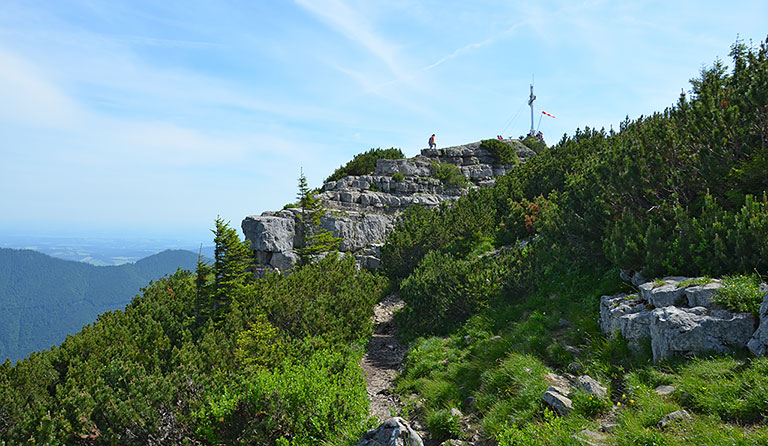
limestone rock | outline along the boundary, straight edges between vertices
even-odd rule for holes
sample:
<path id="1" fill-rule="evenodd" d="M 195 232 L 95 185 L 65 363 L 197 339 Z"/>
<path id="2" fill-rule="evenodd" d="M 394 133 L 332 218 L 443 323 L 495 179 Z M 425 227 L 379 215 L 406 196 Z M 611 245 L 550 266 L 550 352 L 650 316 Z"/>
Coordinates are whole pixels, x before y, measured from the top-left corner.
<path id="1" fill-rule="evenodd" d="M 688 307 L 695 307 L 700 306 L 710 308 L 714 306 L 713 296 L 717 293 L 718 290 L 722 288 L 722 284 L 720 280 L 713 280 L 713 281 L 704 285 L 685 288 L 685 292 L 687 299 Z"/>
<path id="2" fill-rule="evenodd" d="M 768 350 L 768 293 L 764 295 L 763 301 L 759 310 L 759 326 L 749 341 L 747 345 L 751 352 L 757 356 L 765 356 Z"/>
<path id="3" fill-rule="evenodd" d="M 601 296 L 600 317 L 599 321 L 602 332 L 611 336 L 614 332 L 619 332 L 629 343 L 631 347 L 638 348 L 642 339 L 650 337 L 650 331 L 651 313 L 646 307 L 647 303 L 639 295 L 631 295 L 621 294 L 614 296 Z"/>
<path id="4" fill-rule="evenodd" d="M 278 252 L 292 250 L 294 246 L 295 224 L 293 218 L 289 218 L 274 216 L 263 216 L 249 216 L 244 219 L 241 226 L 247 240 L 251 242 L 252 249 L 256 251 L 273 252 Z"/>
<path id="5" fill-rule="evenodd" d="M 672 423 L 684 420 L 690 419 L 691 415 L 687 411 L 683 410 L 680 410 L 664 415 L 657 424 L 657 428 L 664 429 Z"/>
<path id="6" fill-rule="evenodd" d="M 357 446 L 423 446 L 423 441 L 419 436 L 403 418 L 398 417 L 394 417 L 383 422 L 380 426 L 365 433 L 357 444 Z"/>
<path id="7" fill-rule="evenodd" d="M 678 283 L 667 283 L 665 285 L 651 289 L 646 300 L 652 305 L 658 308 L 676 305 L 682 302 L 685 297 L 685 288 L 678 287 Z M 645 283 L 641 288 L 646 285 Z"/>
<path id="8" fill-rule="evenodd" d="M 367 250 L 371 245 L 382 242 L 401 212 L 411 206 L 420 205 L 429 208 L 434 208 L 445 202 L 458 200 L 469 189 L 444 186 L 439 179 L 431 177 L 433 162 L 451 163 L 457 166 L 471 182 L 470 189 L 494 184 L 495 177 L 506 173 L 516 166 L 498 164 L 493 155 L 480 147 L 480 142 L 442 149 L 425 149 L 415 158 L 396 160 L 379 160 L 372 175 L 349 176 L 325 183 L 316 197 L 328 211 L 321 221 L 321 227 L 332 232 L 333 236 L 342 238 L 339 250 L 354 255 L 359 266 L 374 269 L 380 265 L 380 253 Z M 265 212 L 258 216 L 246 217 L 242 224 L 243 231 L 262 269 L 277 268 L 290 270 L 290 264 L 296 260 L 296 254 L 304 245 L 299 209 L 288 208 L 280 211 Z M 534 154 L 518 140 L 505 140 L 515 148 L 520 158 L 524 159 Z"/>
<path id="9" fill-rule="evenodd" d="M 752 335 L 754 323 L 752 315 L 748 313 L 734 313 L 724 310 L 715 310 L 709 311 L 703 307 L 687 308 L 666 307 L 653 310 L 650 327 L 651 343 L 654 360 L 658 360 L 672 355 L 688 355 L 712 351 L 720 353 L 727 353 L 736 347 L 744 347 Z"/>
<path id="10" fill-rule="evenodd" d="M 599 398 L 607 398 L 607 388 L 601 384 L 596 380 L 587 375 L 583 375 L 578 378 L 578 384 L 581 389 L 591 395 L 593 395 Z"/>
<path id="11" fill-rule="evenodd" d="M 669 385 L 661 385 L 653 389 L 655 393 L 661 396 L 666 396 L 671 394 L 677 389 L 673 386 Z"/>
<path id="12" fill-rule="evenodd" d="M 546 403 L 560 415 L 566 415 L 573 410 L 573 403 L 569 398 L 561 393 L 562 389 L 552 386 L 550 386 L 544 393 L 542 396 L 543 401 Z"/>

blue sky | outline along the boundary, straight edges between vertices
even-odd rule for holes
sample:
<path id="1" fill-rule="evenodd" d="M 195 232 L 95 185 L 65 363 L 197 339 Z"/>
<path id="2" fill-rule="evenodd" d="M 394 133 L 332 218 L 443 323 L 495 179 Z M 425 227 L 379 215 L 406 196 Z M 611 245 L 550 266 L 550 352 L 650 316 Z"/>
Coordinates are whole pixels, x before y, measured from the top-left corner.
<path id="1" fill-rule="evenodd" d="M 238 227 L 243 217 L 282 207 L 295 198 L 297 179 L 302 168 L 313 187 L 357 153 L 376 147 L 400 147 L 409 157 L 417 154 L 434 132 L 439 146 L 455 145 L 496 136 L 520 136 L 530 127 L 530 113 L 525 104 L 531 79 L 535 76 L 537 122 L 542 109 L 557 116 L 543 119 L 540 126 L 550 144 L 584 126 L 605 127 L 671 106 L 700 70 L 720 58 L 727 63 L 730 46 L 737 39 L 763 41 L 768 33 L 768 1 L 671 1 L 441 1 L 266 0 L 236 1 L 2 0 L 0 20 L 0 230 L 119 233 L 169 234 L 207 241 L 217 214 Z"/>

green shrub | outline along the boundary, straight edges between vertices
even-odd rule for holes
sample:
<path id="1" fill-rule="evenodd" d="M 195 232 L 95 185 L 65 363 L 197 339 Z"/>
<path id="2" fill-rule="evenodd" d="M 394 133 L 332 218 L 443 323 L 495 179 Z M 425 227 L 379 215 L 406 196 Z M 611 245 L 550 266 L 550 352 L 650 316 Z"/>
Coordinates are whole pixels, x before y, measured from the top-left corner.
<path id="1" fill-rule="evenodd" d="M 368 403 L 364 379 L 359 370 L 358 363 L 361 355 L 335 350 L 320 350 L 304 361 L 293 363 L 274 364 L 272 371 L 262 370 L 249 377 L 242 390 L 225 390 L 221 394 L 210 397 L 207 406 L 196 414 L 201 423 L 200 431 L 210 444 L 280 444 L 279 439 L 289 439 L 292 446 L 313 446 L 325 439 L 338 439 L 343 431 L 363 425 L 367 419 Z"/>
<path id="2" fill-rule="evenodd" d="M 441 181 L 442 184 L 448 187 L 452 187 L 460 189 L 467 187 L 468 181 L 458 166 L 449 163 L 433 162 L 431 164 L 431 176 Z"/>
<path id="3" fill-rule="evenodd" d="M 398 172 L 397 172 L 392 175 L 392 179 L 396 181 L 402 181 L 404 180 L 404 176 L 402 173 Z"/>
<path id="4" fill-rule="evenodd" d="M 751 312 L 757 318 L 759 318 L 759 309 L 763 301 L 763 298 L 766 293 L 760 291 L 759 287 L 762 281 L 761 277 L 757 274 L 750 274 L 752 275 L 725 276 L 722 280 L 723 287 L 719 289 L 713 298 L 715 303 L 722 306 L 731 311 L 736 312 Z"/>
<path id="5" fill-rule="evenodd" d="M 493 259 L 484 259 L 460 260 L 456 256 L 439 252 L 430 252 L 422 259 L 417 270 L 401 283 L 400 294 L 407 306 L 399 315 L 400 321 L 399 326 L 408 330 L 404 333 L 407 337 L 425 334 L 446 334 L 477 312 L 486 307 L 490 300 L 499 295 L 504 283 L 505 267 L 504 257 Z"/>
<path id="6" fill-rule="evenodd" d="M 583 391 L 574 391 L 570 397 L 572 399 L 575 412 L 587 418 L 594 418 L 604 413 L 610 409 L 613 404 L 605 398 L 601 398 Z"/>
<path id="7" fill-rule="evenodd" d="M 514 147 L 507 143 L 497 139 L 482 140 L 479 148 L 487 150 L 494 156 L 498 163 L 503 164 L 516 164 L 518 160 L 516 151 Z"/>
<path id="8" fill-rule="evenodd" d="M 426 425 L 433 438 L 441 439 L 458 438 L 461 436 L 460 418 L 455 414 L 451 414 L 450 409 L 441 409 L 429 413 L 426 417 Z"/>
<path id="9" fill-rule="evenodd" d="M 338 168 L 324 182 L 336 181 L 347 176 L 353 175 L 357 176 L 364 175 L 369 175 L 373 173 L 375 169 L 377 160 L 382 159 L 403 159 L 404 155 L 399 148 L 382 149 L 376 148 L 357 155 L 345 165 Z"/>

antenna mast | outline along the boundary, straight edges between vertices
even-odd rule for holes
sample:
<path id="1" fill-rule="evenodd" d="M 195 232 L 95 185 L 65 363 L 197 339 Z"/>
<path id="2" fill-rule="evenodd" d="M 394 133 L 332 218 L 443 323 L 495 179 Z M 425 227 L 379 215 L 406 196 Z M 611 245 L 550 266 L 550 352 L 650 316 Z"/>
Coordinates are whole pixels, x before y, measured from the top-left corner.
<path id="1" fill-rule="evenodd" d="M 528 103 L 531 109 L 531 123 L 530 136 L 534 136 L 535 135 L 534 124 L 534 109 L 533 104 L 536 98 L 536 97 L 533 92 L 533 79 L 530 85 L 530 95 Z"/>

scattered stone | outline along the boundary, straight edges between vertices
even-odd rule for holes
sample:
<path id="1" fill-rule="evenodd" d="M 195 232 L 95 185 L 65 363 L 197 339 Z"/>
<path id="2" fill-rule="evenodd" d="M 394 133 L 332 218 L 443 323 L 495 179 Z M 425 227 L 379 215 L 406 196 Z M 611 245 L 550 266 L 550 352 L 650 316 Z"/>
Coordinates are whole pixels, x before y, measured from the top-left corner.
<path id="1" fill-rule="evenodd" d="M 578 382 L 579 388 L 591 395 L 593 395 L 599 398 L 607 398 L 607 388 L 601 384 L 596 380 L 587 375 L 583 375 L 578 378 Z"/>
<path id="2" fill-rule="evenodd" d="M 657 424 L 657 428 L 664 429 L 674 422 L 690 419 L 692 418 L 688 412 L 684 410 L 680 410 L 664 415 Z"/>
<path id="3" fill-rule="evenodd" d="M 601 431 L 608 433 L 613 433 L 617 427 L 617 423 L 608 422 L 601 424 L 601 428 L 600 426 Z"/>
<path id="4" fill-rule="evenodd" d="M 423 442 L 419 435 L 413 430 L 407 421 L 399 417 L 395 417 L 387 420 L 375 429 L 370 430 L 365 433 L 357 444 L 357 446 L 423 446 Z"/>
<path id="5" fill-rule="evenodd" d="M 560 415 L 566 415 L 573 410 L 573 403 L 570 399 L 561 393 L 562 389 L 552 386 L 550 386 L 544 393 L 542 396 L 543 401 L 551 407 Z"/>
<path id="6" fill-rule="evenodd" d="M 583 370 L 583 367 L 581 363 L 577 362 L 572 362 L 568 364 L 567 368 L 568 372 L 573 374 L 577 374 Z"/>
<path id="7" fill-rule="evenodd" d="M 655 393 L 661 396 L 667 396 L 673 393 L 676 389 L 674 386 L 668 385 L 661 385 L 657 387 L 654 389 Z"/>
<path id="8" fill-rule="evenodd" d="M 585 445 L 592 446 L 598 446 L 606 444 L 608 440 L 608 435 L 602 432 L 597 432 L 585 429 L 573 435 L 576 440 Z"/>
<path id="9" fill-rule="evenodd" d="M 569 345 L 565 344 L 564 346 L 564 350 L 567 352 L 572 354 L 573 355 L 577 355 L 581 353 L 581 351 L 579 348 Z"/>
<path id="10" fill-rule="evenodd" d="M 460 440 L 452 439 L 448 440 L 447 440 L 440 444 L 440 446 L 467 446 L 471 445 L 468 442 Z"/>
<path id="11" fill-rule="evenodd" d="M 449 413 L 451 417 L 454 417 L 459 419 L 463 417 L 463 415 L 461 411 L 459 409 L 455 408 L 451 408 Z"/>

